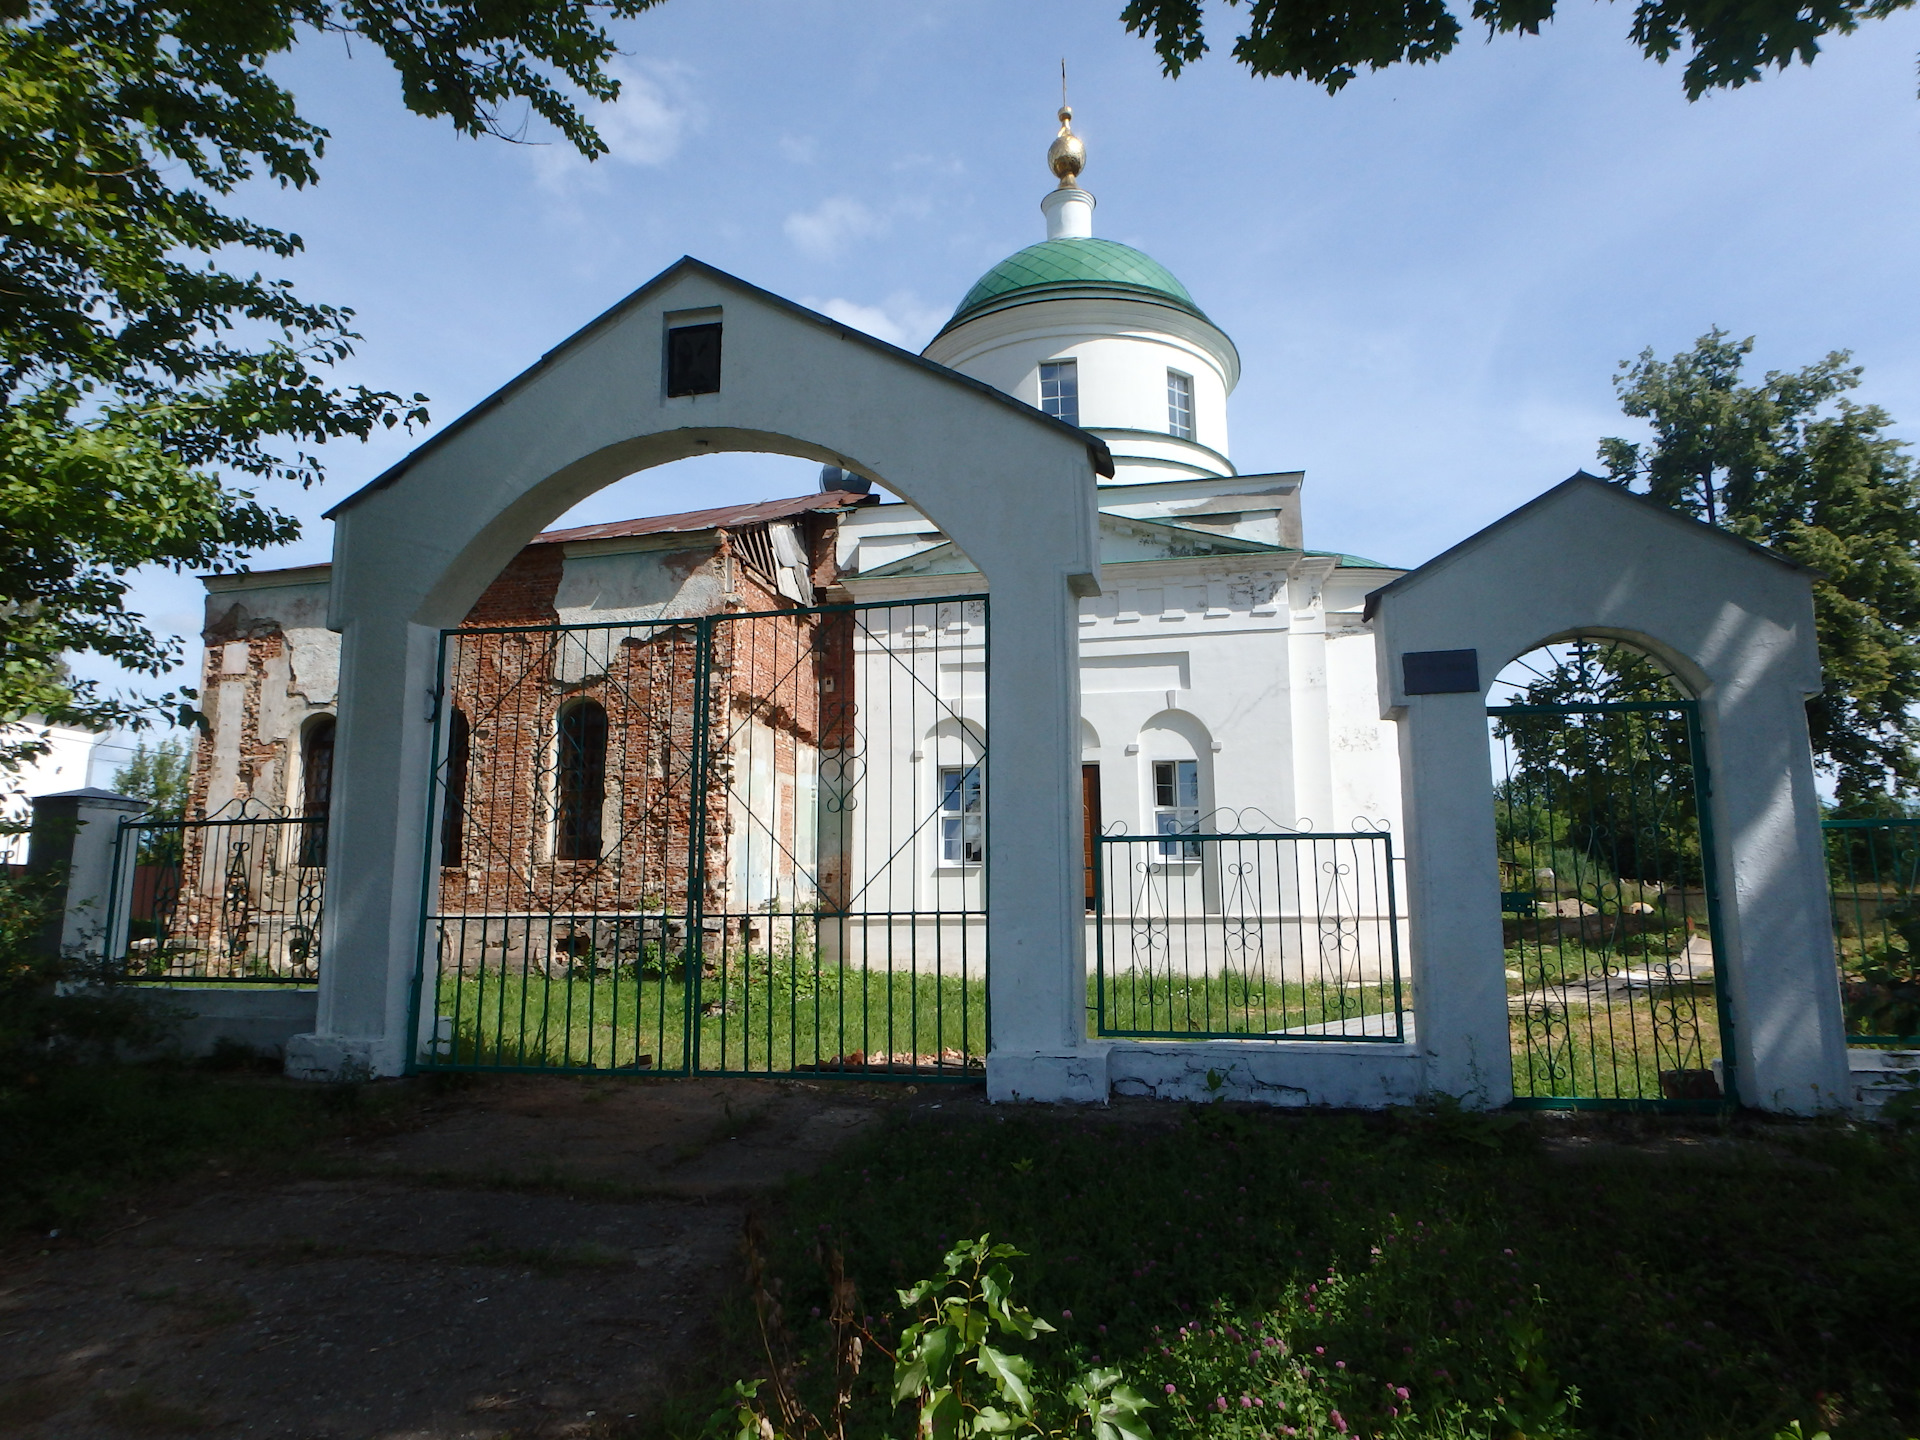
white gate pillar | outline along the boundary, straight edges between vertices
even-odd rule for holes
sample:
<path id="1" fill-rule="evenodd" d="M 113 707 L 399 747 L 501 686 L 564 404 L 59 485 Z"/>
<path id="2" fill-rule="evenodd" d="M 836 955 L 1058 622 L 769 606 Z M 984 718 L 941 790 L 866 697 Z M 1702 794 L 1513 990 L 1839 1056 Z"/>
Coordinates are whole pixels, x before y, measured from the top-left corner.
<path id="1" fill-rule="evenodd" d="M 1080 713 L 1077 604 L 1069 578 L 1058 571 L 995 580 L 991 594 L 991 670 L 988 697 L 987 858 L 989 997 L 992 1046 L 986 1062 L 989 1100 L 1105 1102 L 1108 1090 L 1104 1053 L 1087 1042 L 1084 863 L 1080 790 Z"/>
<path id="2" fill-rule="evenodd" d="M 1513 1097 L 1490 755 L 1483 692 L 1413 695 L 1387 713 L 1397 720 L 1402 773 L 1407 879 L 1405 893 L 1412 957 L 1414 1038 L 1424 1060 L 1427 1086 L 1476 1108 L 1505 1106 Z"/>
<path id="3" fill-rule="evenodd" d="M 42 952 L 92 964 L 123 953 L 134 881 L 131 863 L 116 876 L 115 863 L 119 822 L 149 809 L 147 801 L 92 787 L 33 798 L 27 869 L 30 875 L 56 875 L 54 904 L 39 942 Z"/>
<path id="4" fill-rule="evenodd" d="M 1803 698 L 1787 688 L 1735 681 L 1710 688 L 1700 702 L 1719 889 L 1724 980 L 1732 1016 L 1731 1044 L 1735 1082 L 1742 1103 L 1762 1110 L 1811 1115 L 1840 1108 L 1850 1100 L 1844 1017 L 1835 955 L 1826 854 Z"/>
<path id="5" fill-rule="evenodd" d="M 433 700 L 439 635 L 437 629 L 403 622 L 391 624 L 357 623 L 342 632 L 338 726 L 326 854 L 327 870 L 316 1032 L 292 1038 L 286 1048 L 286 1071 L 291 1077 L 323 1080 L 396 1074 L 406 1069 L 411 1049 L 409 1026 L 424 884 L 426 797 L 430 792 Z"/>

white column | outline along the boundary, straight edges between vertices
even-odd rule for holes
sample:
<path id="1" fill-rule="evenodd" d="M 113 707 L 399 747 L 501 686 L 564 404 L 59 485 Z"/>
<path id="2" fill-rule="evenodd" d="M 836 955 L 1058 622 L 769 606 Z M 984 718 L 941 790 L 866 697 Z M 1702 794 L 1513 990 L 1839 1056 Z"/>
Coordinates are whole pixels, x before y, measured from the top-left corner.
<path id="1" fill-rule="evenodd" d="M 1730 1007 L 1735 1081 L 1742 1104 L 1795 1115 L 1828 1112 L 1848 1104 L 1850 1083 L 1843 1012 L 1833 940 L 1826 859 L 1803 698 L 1780 684 L 1752 684 L 1744 687 L 1716 686 L 1702 701 L 1721 925 L 1719 962 Z"/>
<path id="2" fill-rule="evenodd" d="M 991 1047 L 986 1064 L 990 1100 L 1105 1102 L 1107 1086 L 1104 1052 L 1087 1046 L 1085 938 L 1079 762 L 1078 603 L 1061 574 L 1037 567 L 1025 574 L 1010 572 L 992 579 L 988 710 L 988 932 Z"/>
<path id="3" fill-rule="evenodd" d="M 99 789 L 85 788 L 34 798 L 27 867 L 29 874 L 58 874 L 56 893 L 57 916 L 50 921 L 40 940 L 43 951 L 90 963 L 123 952 L 134 873 L 130 863 L 117 878 L 113 867 L 119 822 L 148 809 L 146 801 Z M 107 934 L 110 910 L 115 934 Z M 120 894 L 114 895 L 116 878 Z"/>
<path id="4" fill-rule="evenodd" d="M 352 1075 L 395 1075 L 405 1070 L 412 1041 L 408 1028 L 420 932 L 425 832 L 438 632 L 393 616 L 360 618 L 343 633 L 333 801 L 329 819 L 327 892 L 323 926 L 316 1034 L 294 1036 L 287 1045 L 287 1073 L 295 1078 L 334 1079 Z"/>
<path id="5" fill-rule="evenodd" d="M 1491 767 L 1484 696 L 1478 692 L 1408 696 L 1398 724 L 1405 810 L 1407 894 L 1404 903 L 1409 918 L 1416 1041 L 1426 1061 L 1428 1087 L 1474 1108 L 1497 1108 L 1510 1102 L 1513 1094 Z"/>

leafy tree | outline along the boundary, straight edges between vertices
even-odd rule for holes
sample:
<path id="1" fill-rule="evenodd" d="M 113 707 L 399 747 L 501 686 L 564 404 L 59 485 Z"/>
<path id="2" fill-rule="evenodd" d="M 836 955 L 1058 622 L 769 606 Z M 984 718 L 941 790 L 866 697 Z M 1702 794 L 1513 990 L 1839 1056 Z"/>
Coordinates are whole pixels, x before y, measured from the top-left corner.
<path id="1" fill-rule="evenodd" d="M 1679 53 L 1687 56 L 1682 79 L 1688 98 L 1758 80 L 1766 67 L 1785 69 L 1795 58 L 1811 64 L 1823 36 L 1853 32 L 1863 20 L 1882 19 L 1913 4 L 1913 0 L 1691 0 L 1637 0 L 1629 35 L 1645 56 L 1663 63 Z M 1306 78 L 1335 93 L 1363 68 L 1378 70 L 1399 62 L 1426 63 L 1452 52 L 1462 33 L 1462 23 L 1443 0 L 1376 0 L 1358 5 L 1337 0 L 1249 0 L 1247 29 L 1235 40 L 1232 55 L 1257 75 Z M 1207 51 L 1202 0 L 1129 0 L 1121 18 L 1130 32 L 1150 37 L 1168 75 L 1175 75 Z M 1468 17 L 1492 34 L 1518 32 L 1533 35 L 1554 16 L 1556 0 L 1473 0 Z"/>
<path id="2" fill-rule="evenodd" d="M 175 738 L 161 741 L 151 747 L 140 741 L 127 765 L 116 771 L 112 785 L 118 793 L 148 801 L 147 819 L 176 820 L 183 818 L 190 784 L 190 757 L 185 741 Z"/>
<path id="3" fill-rule="evenodd" d="M 1554 870 L 1557 884 L 1578 889 L 1614 887 L 1621 880 L 1693 886 L 1702 880 L 1688 731 L 1685 717 L 1670 710 L 1594 710 L 1565 714 L 1501 713 L 1492 733 L 1505 746 L 1510 772 L 1496 790 L 1496 826 L 1502 859 L 1523 871 L 1545 866 Z M 1525 706 L 1665 704 L 1681 697 L 1669 678 L 1648 656 L 1614 641 L 1575 640 L 1521 690 L 1515 701 Z"/>
<path id="4" fill-rule="evenodd" d="M 28 713 L 101 727 L 150 719 L 156 703 L 114 696 L 61 674 L 63 652 L 99 653 L 132 672 L 158 676 L 177 663 L 180 650 L 125 607 L 130 572 L 143 565 L 222 569 L 295 536 L 298 522 L 255 497 L 259 482 L 316 483 L 323 468 L 310 450 L 328 441 L 426 421 L 425 397 L 330 383 L 326 371 L 353 353 L 352 310 L 299 298 L 288 282 L 221 268 L 225 258 L 249 251 L 284 260 L 302 248 L 299 237 L 226 212 L 221 200 L 251 176 L 301 188 L 316 181 L 327 132 L 302 117 L 267 65 L 303 38 L 328 33 L 366 41 L 397 67 L 407 108 L 473 135 L 513 136 L 529 110 L 590 158 L 607 148 L 575 101 L 611 101 L 620 87 L 604 67 L 616 49 L 601 20 L 635 16 L 658 0 L 0 0 L 0 723 Z M 13 767 L 36 746 L 0 742 L 0 767 Z"/>
<path id="5" fill-rule="evenodd" d="M 1599 450 L 1610 479 L 1667 506 L 1769 547 L 1820 572 L 1813 598 L 1826 689 L 1808 705 L 1813 745 L 1822 767 L 1835 777 L 1841 806 L 1862 804 L 1881 792 L 1905 794 L 1920 786 L 1920 717 L 1920 475 L 1904 444 L 1887 433 L 1893 422 L 1884 410 L 1848 399 L 1863 373 L 1842 351 L 1797 371 L 1769 371 L 1757 386 L 1740 384 L 1742 366 L 1753 345 L 1716 328 L 1670 362 L 1657 361 L 1650 350 L 1623 366 L 1615 384 L 1627 415 L 1649 421 L 1654 435 L 1645 442 L 1605 439 Z"/>

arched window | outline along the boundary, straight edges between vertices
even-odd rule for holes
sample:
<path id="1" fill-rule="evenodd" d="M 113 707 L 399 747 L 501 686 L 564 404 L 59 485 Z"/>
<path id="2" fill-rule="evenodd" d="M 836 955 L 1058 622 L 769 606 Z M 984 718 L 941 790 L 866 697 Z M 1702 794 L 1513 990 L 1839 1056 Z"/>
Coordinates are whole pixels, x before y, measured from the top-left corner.
<path id="1" fill-rule="evenodd" d="M 302 737 L 302 818 L 310 822 L 302 826 L 298 863 L 305 866 L 324 866 L 326 862 L 328 825 L 335 750 L 336 718 L 325 714 L 309 724 Z"/>
<path id="2" fill-rule="evenodd" d="M 470 747 L 470 724 L 462 710 L 453 708 L 450 718 L 445 769 L 440 862 L 443 867 L 460 867 L 464 862 L 464 821 Z"/>
<path id="3" fill-rule="evenodd" d="M 566 860 L 598 860 L 601 854 L 608 723 L 605 709 L 595 701 L 581 700 L 561 710 L 558 723 L 556 834 L 555 857 Z"/>

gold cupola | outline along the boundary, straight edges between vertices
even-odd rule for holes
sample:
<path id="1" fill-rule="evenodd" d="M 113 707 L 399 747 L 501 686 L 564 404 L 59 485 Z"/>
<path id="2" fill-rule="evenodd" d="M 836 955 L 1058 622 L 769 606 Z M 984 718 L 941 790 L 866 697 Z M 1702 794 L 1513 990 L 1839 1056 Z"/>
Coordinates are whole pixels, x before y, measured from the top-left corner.
<path id="1" fill-rule="evenodd" d="M 1063 104 L 1058 113 L 1060 128 L 1048 151 L 1047 162 L 1050 170 L 1058 179 L 1058 189 L 1078 189 L 1078 177 L 1085 165 L 1086 154 L 1084 142 L 1072 132 L 1072 107 Z"/>

